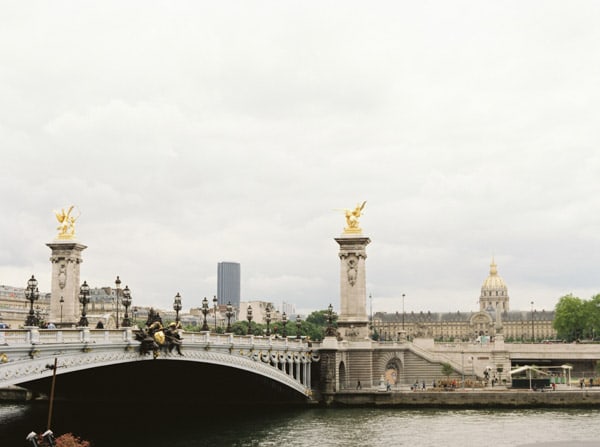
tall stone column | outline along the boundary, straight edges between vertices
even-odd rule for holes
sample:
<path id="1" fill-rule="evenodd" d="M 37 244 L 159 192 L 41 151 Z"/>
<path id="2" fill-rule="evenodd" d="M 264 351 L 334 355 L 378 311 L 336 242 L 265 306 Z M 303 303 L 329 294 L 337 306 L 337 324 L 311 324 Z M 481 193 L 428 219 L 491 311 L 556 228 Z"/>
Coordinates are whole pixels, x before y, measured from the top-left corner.
<path id="1" fill-rule="evenodd" d="M 58 326 L 69 327 L 75 325 L 79 321 L 80 313 L 79 294 L 80 282 L 80 265 L 83 261 L 82 256 L 82 251 L 88 247 L 75 241 L 63 240 L 57 240 L 46 245 L 53 251 L 50 260 L 52 264 L 51 297 L 49 321 L 53 322 Z M 61 306 L 61 297 L 64 301 Z"/>
<path id="2" fill-rule="evenodd" d="M 335 239 L 340 246 L 339 256 L 340 260 L 340 314 L 338 320 L 338 329 L 342 337 L 347 340 L 363 340 L 369 338 L 369 324 L 366 303 L 366 280 L 365 273 L 366 247 L 370 242 L 370 238 L 357 234 L 344 234 L 340 237 Z"/>

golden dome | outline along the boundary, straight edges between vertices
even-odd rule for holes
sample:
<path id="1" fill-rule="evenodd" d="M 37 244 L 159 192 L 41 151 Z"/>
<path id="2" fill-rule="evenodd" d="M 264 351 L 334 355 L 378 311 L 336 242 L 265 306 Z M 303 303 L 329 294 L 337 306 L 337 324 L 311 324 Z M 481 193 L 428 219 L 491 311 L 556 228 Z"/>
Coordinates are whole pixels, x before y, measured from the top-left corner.
<path id="1" fill-rule="evenodd" d="M 492 258 L 492 262 L 490 265 L 490 273 L 488 277 L 484 281 L 481 290 L 483 296 L 487 295 L 482 292 L 501 291 L 506 292 L 501 295 L 505 296 L 507 290 L 507 286 L 505 282 L 498 274 L 497 270 L 497 266 L 494 261 Z"/>

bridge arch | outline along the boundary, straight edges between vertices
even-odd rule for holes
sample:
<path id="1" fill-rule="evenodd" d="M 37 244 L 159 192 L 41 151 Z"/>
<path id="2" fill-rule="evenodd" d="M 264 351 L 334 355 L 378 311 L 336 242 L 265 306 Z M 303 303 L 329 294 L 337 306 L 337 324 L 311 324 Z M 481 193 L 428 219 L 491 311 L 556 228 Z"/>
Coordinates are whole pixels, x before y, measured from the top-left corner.
<path id="1" fill-rule="evenodd" d="M 112 366 L 121 370 L 142 374 L 146 370 L 152 370 L 152 365 L 168 362 L 196 366 L 181 368 L 194 375 L 194 369 L 210 375 L 205 366 L 212 366 L 219 371 L 234 374 L 236 370 L 252 380 L 256 379 L 268 387 L 272 386 L 303 398 L 311 397 L 310 364 L 313 360 L 312 352 L 306 344 L 299 342 L 288 343 L 288 340 L 278 340 L 249 337 L 219 336 L 215 334 L 186 334 L 182 355 L 163 352 L 154 360 L 151 354 L 143 355 L 139 354 L 139 344 L 129 337 L 122 335 L 124 331 L 118 331 L 120 336 L 117 340 L 104 337 L 99 344 L 91 337 L 82 342 L 65 342 L 62 333 L 60 337 L 61 343 L 44 343 L 37 338 L 35 343 L 18 343 L 1 348 L 7 361 L 0 363 L 0 379 L 4 385 L 26 384 L 49 378 L 53 371 L 47 367 L 54 363 L 54 358 L 58 359 L 57 375 L 97 370 Z M 136 380 L 136 377 L 130 377 L 129 380 Z"/>

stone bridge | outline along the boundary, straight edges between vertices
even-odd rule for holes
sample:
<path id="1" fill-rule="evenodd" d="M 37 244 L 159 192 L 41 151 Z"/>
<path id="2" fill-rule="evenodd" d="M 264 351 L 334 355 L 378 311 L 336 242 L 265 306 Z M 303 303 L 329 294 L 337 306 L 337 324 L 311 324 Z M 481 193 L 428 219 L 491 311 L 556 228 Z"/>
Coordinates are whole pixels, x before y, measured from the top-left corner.
<path id="1" fill-rule="evenodd" d="M 302 399 L 311 399 L 311 364 L 319 358 L 304 340 L 221 334 L 182 332 L 183 342 L 181 355 L 163 350 L 155 360 L 152 354 L 140 355 L 140 344 L 135 338 L 131 328 L 112 330 L 82 328 L 72 329 L 44 329 L 31 328 L 20 330 L 0 330 L 0 388 L 12 385 L 24 385 L 44 379 L 48 380 L 53 374 L 53 362 L 57 359 L 57 375 L 72 373 L 118 365 L 135 364 L 155 365 L 167 361 L 225 368 L 260 377 L 264 383 L 274 383 Z M 135 371 L 146 371 L 142 368 Z M 191 375 L 197 374 L 192 370 Z"/>

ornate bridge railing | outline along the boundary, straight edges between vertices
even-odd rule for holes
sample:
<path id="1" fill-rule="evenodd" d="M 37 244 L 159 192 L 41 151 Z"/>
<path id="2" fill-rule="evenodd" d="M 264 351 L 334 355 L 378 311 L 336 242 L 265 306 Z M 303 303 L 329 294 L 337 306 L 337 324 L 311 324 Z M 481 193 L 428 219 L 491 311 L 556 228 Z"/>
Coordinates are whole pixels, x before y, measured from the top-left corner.
<path id="1" fill-rule="evenodd" d="M 50 376 L 52 372 L 47 366 L 56 356 L 59 360 L 58 374 L 119 363 L 168 360 L 192 361 L 232 367 L 270 378 L 311 397 L 311 363 L 318 360 L 318 356 L 314 355 L 310 346 L 302 340 L 252 336 L 238 336 L 231 334 L 212 334 L 208 332 L 182 332 L 183 342 L 182 355 L 161 351 L 158 358 L 154 360 L 152 355 L 141 355 L 139 349 L 140 343 L 134 339 L 134 331 L 130 328 L 113 330 L 81 328 L 73 329 L 52 329 L 42 330 L 33 328 L 20 330 L 0 330 L 0 388 Z"/>

